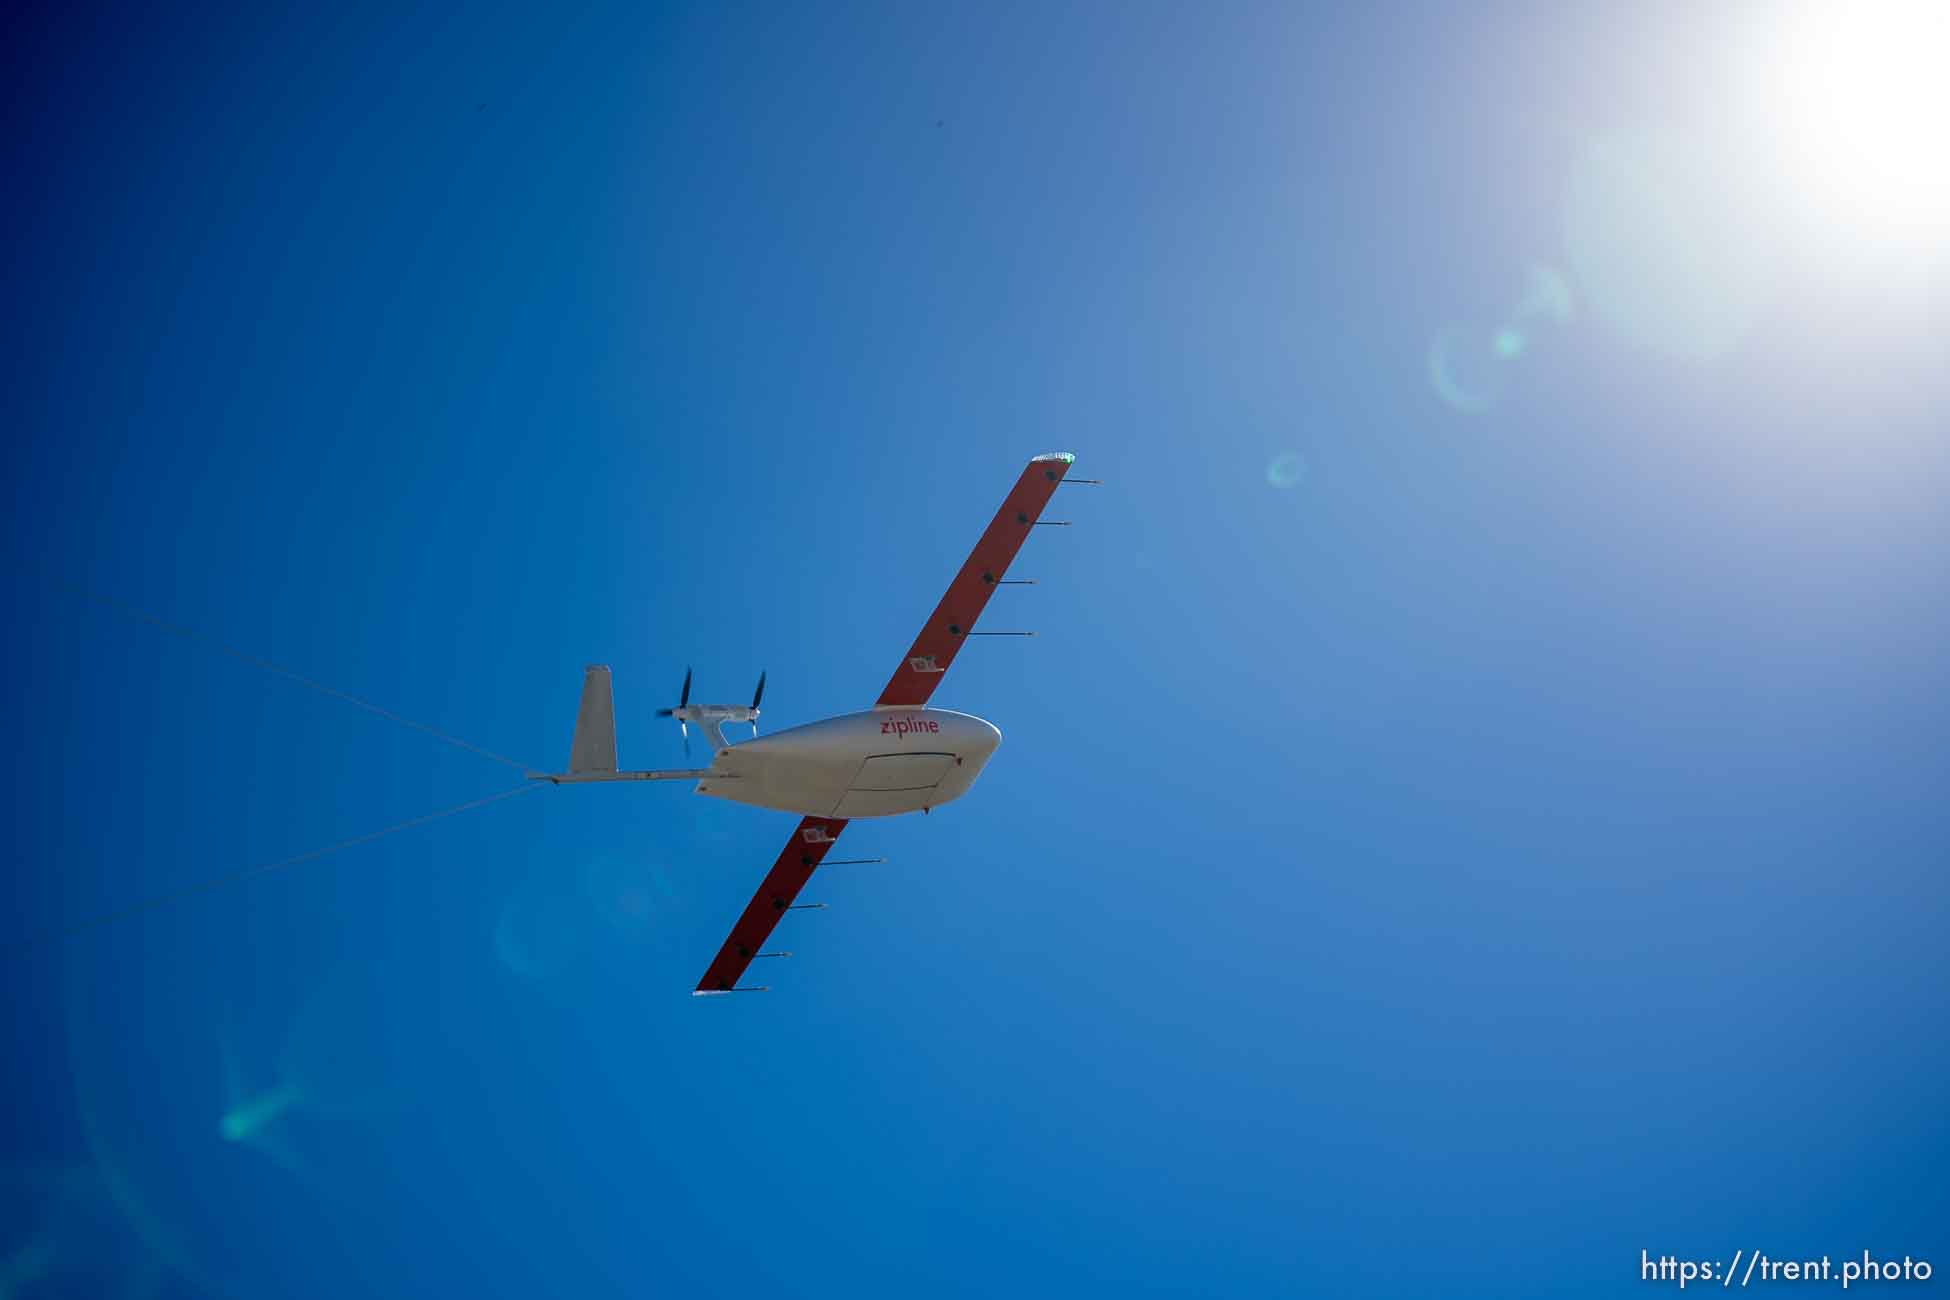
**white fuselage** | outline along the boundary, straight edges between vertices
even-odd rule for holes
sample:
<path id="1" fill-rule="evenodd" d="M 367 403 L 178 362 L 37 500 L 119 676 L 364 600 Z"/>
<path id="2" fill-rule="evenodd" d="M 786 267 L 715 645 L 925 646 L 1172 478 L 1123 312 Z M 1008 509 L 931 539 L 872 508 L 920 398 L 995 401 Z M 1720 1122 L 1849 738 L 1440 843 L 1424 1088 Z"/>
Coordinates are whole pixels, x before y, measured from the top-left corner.
<path id="1" fill-rule="evenodd" d="M 969 789 L 1002 738 L 998 729 L 979 717 L 942 709 L 881 708 L 825 719 L 720 749 L 696 788 L 697 794 L 811 816 L 863 818 L 926 810 L 958 798 Z"/>

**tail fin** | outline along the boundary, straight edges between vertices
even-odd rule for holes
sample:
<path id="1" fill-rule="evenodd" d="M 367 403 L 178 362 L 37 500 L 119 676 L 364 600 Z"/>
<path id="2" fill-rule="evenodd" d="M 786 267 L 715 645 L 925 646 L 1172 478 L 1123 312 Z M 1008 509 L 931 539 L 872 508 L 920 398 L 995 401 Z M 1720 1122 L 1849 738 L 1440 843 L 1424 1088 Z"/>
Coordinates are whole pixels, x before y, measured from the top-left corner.
<path id="1" fill-rule="evenodd" d="M 570 773 L 615 772 L 617 763 L 610 670 L 607 666 L 591 665 L 586 670 L 572 743 Z"/>

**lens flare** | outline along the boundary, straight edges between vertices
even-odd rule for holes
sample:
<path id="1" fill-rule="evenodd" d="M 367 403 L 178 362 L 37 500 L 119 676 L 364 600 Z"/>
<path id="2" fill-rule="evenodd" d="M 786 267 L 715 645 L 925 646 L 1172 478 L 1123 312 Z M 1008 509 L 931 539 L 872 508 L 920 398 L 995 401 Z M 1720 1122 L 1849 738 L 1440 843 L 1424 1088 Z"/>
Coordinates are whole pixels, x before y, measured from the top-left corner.
<path id="1" fill-rule="evenodd" d="M 647 862 L 604 854 L 592 860 L 585 869 L 584 880 L 588 901 L 599 918 L 615 933 L 629 940 L 641 940 L 654 935 L 659 920 L 669 911 L 674 893 L 666 876 Z"/>
<path id="2" fill-rule="evenodd" d="M 1575 313 L 1574 300 L 1568 280 L 1554 268 L 1538 263 L 1530 263 L 1525 270 L 1525 292 L 1512 310 L 1512 328 L 1541 324 L 1564 325 L 1571 321 Z"/>
<path id="3" fill-rule="evenodd" d="M 161 1293 L 166 1270 L 122 1212 L 108 1174 L 87 1166 L 23 1164 L 0 1168 L 0 1297 L 153 1295 Z"/>
<path id="4" fill-rule="evenodd" d="M 1510 355 L 1499 346 L 1499 332 L 1469 329 L 1451 326 L 1438 331 L 1429 345 L 1426 362 L 1430 383 L 1442 400 L 1455 409 L 1471 413 L 1487 410 L 1500 396 L 1505 386 Z"/>
<path id="5" fill-rule="evenodd" d="M 1308 473 L 1308 466 L 1303 457 L 1296 451 L 1287 451 L 1275 456 L 1267 467 L 1266 476 L 1269 485 L 1277 489 L 1289 489 L 1300 483 Z"/>
<path id="6" fill-rule="evenodd" d="M 1629 342 L 1668 356 L 1704 361 L 1724 355 L 1747 333 L 1760 307 L 1770 276 L 1771 245 L 1764 213 L 1752 210 L 1741 182 L 1721 171 L 1701 148 L 1673 136 L 1619 133 L 1587 140 L 1566 187 L 1562 213 L 1565 244 L 1573 275 L 1597 318 Z"/>
<path id="7" fill-rule="evenodd" d="M 284 1084 L 242 1100 L 227 1110 L 220 1119 L 220 1134 L 227 1142 L 246 1142 L 299 1103 L 301 1094 L 294 1085 Z"/>

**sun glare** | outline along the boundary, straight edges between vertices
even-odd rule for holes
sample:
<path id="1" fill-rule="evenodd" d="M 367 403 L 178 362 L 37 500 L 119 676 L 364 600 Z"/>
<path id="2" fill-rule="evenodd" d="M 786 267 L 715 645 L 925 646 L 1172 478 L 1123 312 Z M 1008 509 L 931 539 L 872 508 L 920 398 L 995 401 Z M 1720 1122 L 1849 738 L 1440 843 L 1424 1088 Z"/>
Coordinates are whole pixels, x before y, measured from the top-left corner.
<path id="1" fill-rule="evenodd" d="M 1770 11 L 1760 74 L 1767 90 L 1765 101 L 1793 186 L 1812 200 L 1819 218 L 1842 222 L 1863 235 L 1950 245 L 1950 0 L 1837 0 Z"/>

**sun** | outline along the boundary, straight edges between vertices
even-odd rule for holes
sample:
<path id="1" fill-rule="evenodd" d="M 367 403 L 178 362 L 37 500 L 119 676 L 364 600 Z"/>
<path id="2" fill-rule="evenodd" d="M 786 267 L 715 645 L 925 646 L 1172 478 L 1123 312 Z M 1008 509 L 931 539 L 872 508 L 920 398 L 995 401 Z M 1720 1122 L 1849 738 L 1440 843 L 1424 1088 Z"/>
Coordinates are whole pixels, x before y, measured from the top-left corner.
<path id="1" fill-rule="evenodd" d="M 1814 216 L 1863 236 L 1950 248 L 1950 0 L 1830 0 L 1824 3 L 1764 7 L 1766 31 L 1759 44 L 1759 67 L 1769 131 L 1778 142 L 1789 185 L 1808 199 Z"/>

